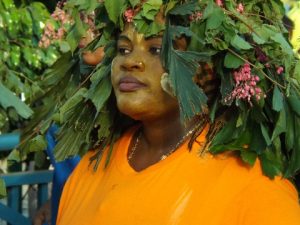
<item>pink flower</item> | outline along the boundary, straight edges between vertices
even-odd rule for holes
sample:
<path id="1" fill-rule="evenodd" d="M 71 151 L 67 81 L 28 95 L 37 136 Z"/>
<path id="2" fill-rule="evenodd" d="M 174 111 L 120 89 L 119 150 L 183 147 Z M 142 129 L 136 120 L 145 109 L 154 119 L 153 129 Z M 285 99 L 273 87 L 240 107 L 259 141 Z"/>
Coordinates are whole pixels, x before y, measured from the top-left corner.
<path id="1" fill-rule="evenodd" d="M 215 2 L 218 6 L 222 7 L 223 5 L 223 0 L 215 0 Z"/>
<path id="2" fill-rule="evenodd" d="M 279 67 L 278 67 L 276 71 L 278 75 L 282 74 L 282 73 L 284 70 L 285 69 L 281 66 Z"/>
<path id="3" fill-rule="evenodd" d="M 201 12 L 197 11 L 198 12 L 195 12 L 189 16 L 189 20 L 192 21 L 199 21 L 202 17 L 203 14 Z"/>
<path id="4" fill-rule="evenodd" d="M 132 9 L 127 9 L 124 14 L 124 15 L 126 22 L 130 22 L 129 23 L 133 21 L 134 14 L 134 10 Z"/>
<path id="5" fill-rule="evenodd" d="M 244 7 L 242 3 L 239 3 L 236 9 L 239 13 L 243 13 L 244 9 Z"/>
<path id="6" fill-rule="evenodd" d="M 252 104 L 251 99 L 253 96 L 256 100 L 260 100 L 263 95 L 263 97 L 265 96 L 262 91 L 260 87 L 257 86 L 257 82 L 260 80 L 258 76 L 251 74 L 251 69 L 250 65 L 247 63 L 238 71 L 234 71 L 233 76 L 235 82 L 235 86 L 233 90 L 228 97 L 227 97 L 223 100 L 226 102 L 236 99 L 246 100 L 251 106 Z"/>

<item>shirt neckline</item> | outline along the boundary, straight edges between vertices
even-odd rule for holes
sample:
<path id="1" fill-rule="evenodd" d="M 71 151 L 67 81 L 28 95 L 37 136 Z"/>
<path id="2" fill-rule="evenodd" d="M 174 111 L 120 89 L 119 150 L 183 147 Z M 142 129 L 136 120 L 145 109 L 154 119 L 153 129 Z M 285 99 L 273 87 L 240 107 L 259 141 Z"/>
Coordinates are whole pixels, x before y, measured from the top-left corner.
<path id="1" fill-rule="evenodd" d="M 170 163 L 172 161 L 181 158 L 180 156 L 184 153 L 192 153 L 188 151 L 188 144 L 189 138 L 175 151 L 173 153 L 163 160 L 157 162 L 140 171 L 136 171 L 129 163 L 127 158 L 127 154 L 129 150 L 129 146 L 135 133 L 139 128 L 141 126 L 135 126 L 123 134 L 125 135 L 121 138 L 120 142 L 117 147 L 116 151 L 116 158 L 119 159 L 115 162 L 116 166 L 122 174 L 126 174 L 141 175 L 146 174 L 159 169 Z M 202 136 L 203 136 L 203 132 L 202 132 L 197 139 Z"/>

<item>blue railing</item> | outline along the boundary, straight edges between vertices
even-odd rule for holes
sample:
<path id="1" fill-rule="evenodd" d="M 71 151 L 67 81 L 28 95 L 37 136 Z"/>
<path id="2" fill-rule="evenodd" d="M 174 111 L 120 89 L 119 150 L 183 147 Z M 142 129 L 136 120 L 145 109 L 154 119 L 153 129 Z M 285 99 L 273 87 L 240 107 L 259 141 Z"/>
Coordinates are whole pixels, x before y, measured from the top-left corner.
<path id="1" fill-rule="evenodd" d="M 40 170 L 38 171 L 26 171 L 16 172 L 5 174 L 1 174 L 0 178 L 4 180 L 7 188 L 7 204 L 0 203 L 0 222 L 5 221 L 11 225 L 31 225 L 31 219 L 23 215 L 22 208 L 22 185 L 37 185 L 37 207 L 40 207 L 44 202 L 48 200 L 48 183 L 52 182 L 53 172 L 48 170 Z M 19 144 L 20 140 L 20 133 L 12 133 L 8 134 L 0 135 L 0 151 L 9 151 L 15 148 Z"/>
<path id="2" fill-rule="evenodd" d="M 20 134 L 18 133 L 11 133 L 9 134 L 0 134 L 0 151 L 5 151 L 13 149 L 19 144 L 20 140 Z"/>

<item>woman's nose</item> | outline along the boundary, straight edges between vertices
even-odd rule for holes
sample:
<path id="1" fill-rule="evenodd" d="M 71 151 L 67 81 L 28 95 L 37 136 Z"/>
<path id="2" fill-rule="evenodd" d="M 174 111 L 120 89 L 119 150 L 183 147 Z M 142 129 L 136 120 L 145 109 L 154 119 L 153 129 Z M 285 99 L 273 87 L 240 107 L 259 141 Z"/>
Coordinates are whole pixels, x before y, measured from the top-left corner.
<path id="1" fill-rule="evenodd" d="M 136 71 L 143 72 L 145 70 L 145 66 L 144 62 L 140 60 L 128 59 L 124 61 L 121 65 L 121 69 L 124 71 Z"/>

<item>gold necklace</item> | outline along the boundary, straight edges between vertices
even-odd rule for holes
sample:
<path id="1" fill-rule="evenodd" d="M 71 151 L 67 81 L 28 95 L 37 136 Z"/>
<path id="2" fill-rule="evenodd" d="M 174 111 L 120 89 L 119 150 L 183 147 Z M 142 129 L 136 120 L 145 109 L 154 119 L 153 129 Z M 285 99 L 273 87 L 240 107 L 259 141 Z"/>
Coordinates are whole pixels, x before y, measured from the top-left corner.
<path id="1" fill-rule="evenodd" d="M 174 152 L 176 151 L 179 146 L 183 144 L 187 137 L 189 137 L 196 129 L 199 125 L 198 123 L 196 126 L 195 126 L 186 133 L 176 144 L 171 150 L 161 156 L 159 161 L 161 161 L 165 159 Z M 130 161 L 136 152 L 137 147 L 141 137 L 142 133 L 139 128 L 139 133 L 132 148 L 131 147 L 131 151 L 128 157 L 128 161 Z"/>

